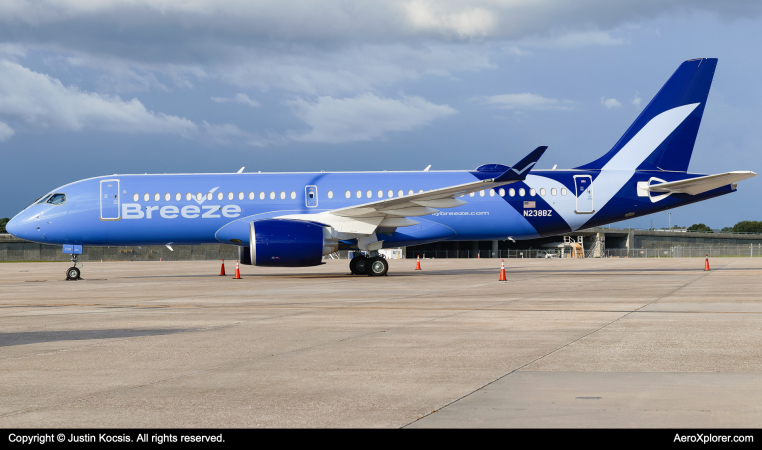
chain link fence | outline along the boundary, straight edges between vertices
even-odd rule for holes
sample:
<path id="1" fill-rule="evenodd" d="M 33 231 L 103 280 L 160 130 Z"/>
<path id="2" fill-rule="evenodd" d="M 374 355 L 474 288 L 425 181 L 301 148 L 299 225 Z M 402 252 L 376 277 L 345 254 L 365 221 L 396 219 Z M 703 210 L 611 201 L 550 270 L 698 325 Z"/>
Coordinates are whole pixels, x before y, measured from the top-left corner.
<path id="1" fill-rule="evenodd" d="M 754 245 L 745 244 L 747 245 L 717 245 L 695 246 L 675 246 L 667 248 L 619 249 L 604 249 L 601 257 L 636 258 L 664 258 L 673 257 L 677 258 L 698 257 L 741 257 L 762 257 L 762 246 L 758 244 Z"/>
<path id="2" fill-rule="evenodd" d="M 744 245 L 678 246 L 665 248 L 621 249 L 604 249 L 600 251 L 600 257 L 605 258 L 670 258 L 704 257 L 707 255 L 711 257 L 762 257 L 762 245 L 753 245 Z M 488 250 L 436 250 L 414 251 L 408 249 L 406 259 L 414 259 L 419 256 L 424 259 L 455 258 L 500 258 L 504 259 L 511 258 L 572 258 L 571 249 L 565 249 L 563 253 L 558 249 L 501 250 L 495 252 Z M 591 252 L 584 250 L 587 257 L 591 257 Z"/>

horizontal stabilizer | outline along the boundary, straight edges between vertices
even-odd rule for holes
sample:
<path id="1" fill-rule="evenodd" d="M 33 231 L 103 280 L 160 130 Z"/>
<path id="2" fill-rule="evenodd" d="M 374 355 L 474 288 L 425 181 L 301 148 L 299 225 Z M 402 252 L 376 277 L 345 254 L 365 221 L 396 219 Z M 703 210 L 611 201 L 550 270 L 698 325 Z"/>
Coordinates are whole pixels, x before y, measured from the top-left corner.
<path id="1" fill-rule="evenodd" d="M 637 183 L 639 192 L 644 188 L 651 192 L 674 193 L 682 193 L 692 195 L 696 195 L 749 178 L 756 176 L 756 173 L 749 171 L 735 171 L 726 173 L 710 175 L 678 181 L 642 186 L 643 183 L 648 184 L 648 182 Z"/>

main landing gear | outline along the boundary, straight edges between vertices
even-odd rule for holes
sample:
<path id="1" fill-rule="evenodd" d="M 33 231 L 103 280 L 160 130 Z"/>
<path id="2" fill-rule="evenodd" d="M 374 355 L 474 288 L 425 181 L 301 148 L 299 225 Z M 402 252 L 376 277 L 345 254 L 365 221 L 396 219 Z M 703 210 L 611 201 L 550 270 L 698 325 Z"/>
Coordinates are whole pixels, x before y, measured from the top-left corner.
<path id="1" fill-rule="evenodd" d="M 353 275 L 384 276 L 388 274 L 389 265 L 385 258 L 377 254 L 377 252 L 372 252 L 371 258 L 361 254 L 353 258 L 350 262 L 350 269 Z"/>
<path id="2" fill-rule="evenodd" d="M 72 260 L 73 266 L 67 269 L 66 274 L 67 278 L 65 279 L 68 281 L 72 281 L 81 280 L 80 273 L 80 269 L 76 267 L 77 263 L 77 254 L 72 254 Z"/>

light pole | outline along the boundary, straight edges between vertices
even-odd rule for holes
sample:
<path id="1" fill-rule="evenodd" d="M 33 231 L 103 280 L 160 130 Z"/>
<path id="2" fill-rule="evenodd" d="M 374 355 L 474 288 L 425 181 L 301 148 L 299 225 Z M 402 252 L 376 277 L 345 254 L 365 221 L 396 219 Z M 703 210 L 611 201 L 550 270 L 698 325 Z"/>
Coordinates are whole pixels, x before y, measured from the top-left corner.
<path id="1" fill-rule="evenodd" d="M 671 229 L 671 212 L 668 212 L 668 228 Z"/>

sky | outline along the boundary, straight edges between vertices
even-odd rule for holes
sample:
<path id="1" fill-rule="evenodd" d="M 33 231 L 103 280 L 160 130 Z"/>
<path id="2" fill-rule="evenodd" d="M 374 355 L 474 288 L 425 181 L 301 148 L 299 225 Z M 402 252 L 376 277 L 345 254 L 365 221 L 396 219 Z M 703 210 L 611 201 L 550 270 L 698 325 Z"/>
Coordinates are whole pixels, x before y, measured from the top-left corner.
<path id="1" fill-rule="evenodd" d="M 513 164 L 540 144 L 549 146 L 537 168 L 571 168 L 592 161 L 609 150 L 683 60 L 715 56 L 719 62 L 689 169 L 697 174 L 739 170 L 762 171 L 762 61 L 754 56 L 762 39 L 762 3 L 755 1 L 716 2 L 705 0 L 451 1 L 393 0 L 258 1 L 156 0 L 0 0 L 0 217 L 11 217 L 39 196 L 71 181 L 116 173 L 160 173 L 235 172 L 243 166 L 247 172 L 410 170 L 471 170 L 484 163 Z M 737 193 L 672 210 L 671 224 L 685 226 L 701 222 L 718 229 L 743 220 L 760 220 L 762 176 L 740 182 Z M 631 227 L 667 227 L 667 212 L 621 222 Z"/>

